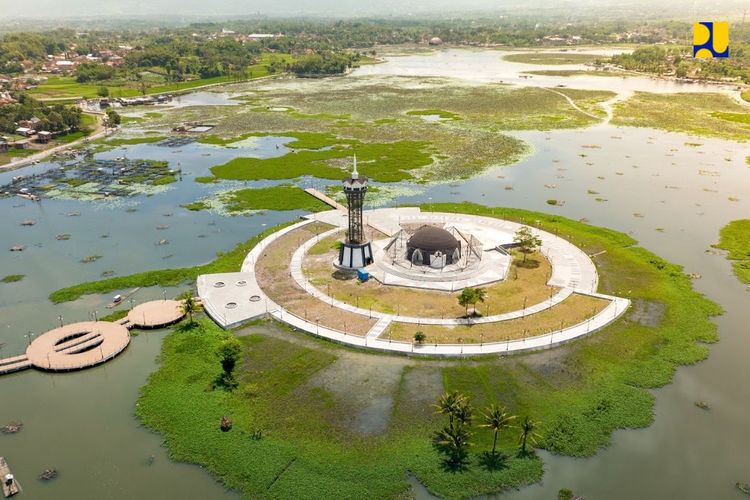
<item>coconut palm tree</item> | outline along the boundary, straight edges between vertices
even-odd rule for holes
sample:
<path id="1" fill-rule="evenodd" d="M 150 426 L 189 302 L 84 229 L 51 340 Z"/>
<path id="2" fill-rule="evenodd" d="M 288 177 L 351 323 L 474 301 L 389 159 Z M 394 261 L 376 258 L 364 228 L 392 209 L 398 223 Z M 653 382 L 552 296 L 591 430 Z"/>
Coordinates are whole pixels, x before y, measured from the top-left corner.
<path id="1" fill-rule="evenodd" d="M 464 426 L 460 425 L 453 428 L 449 427 L 445 427 L 435 434 L 435 443 L 439 449 L 448 455 L 449 462 L 453 464 L 460 464 L 466 456 L 468 449 L 471 445 L 470 440 L 471 434 Z"/>
<path id="2" fill-rule="evenodd" d="M 492 430 L 494 434 L 493 439 L 493 444 L 491 453 L 494 457 L 496 453 L 496 447 L 499 431 L 512 427 L 511 423 L 517 416 L 510 415 L 504 407 L 499 406 L 496 404 L 491 404 L 482 415 L 483 422 L 480 427 L 488 428 Z"/>
<path id="3" fill-rule="evenodd" d="M 454 421 L 457 412 L 460 407 L 468 405 L 468 402 L 466 397 L 457 391 L 443 393 L 440 397 L 437 404 L 433 405 L 435 408 L 437 413 L 449 416 L 449 428 L 454 430 Z"/>
<path id="4" fill-rule="evenodd" d="M 198 308 L 197 304 L 192 294 L 187 294 L 184 298 L 182 302 L 181 308 L 184 314 L 189 315 L 189 324 L 194 324 L 193 317 L 193 313 L 197 312 Z"/>
<path id="5" fill-rule="evenodd" d="M 519 451 L 521 455 L 527 455 L 527 443 L 535 444 L 540 435 L 534 431 L 539 427 L 539 422 L 533 421 L 527 415 L 520 426 L 521 432 L 519 439 Z"/>

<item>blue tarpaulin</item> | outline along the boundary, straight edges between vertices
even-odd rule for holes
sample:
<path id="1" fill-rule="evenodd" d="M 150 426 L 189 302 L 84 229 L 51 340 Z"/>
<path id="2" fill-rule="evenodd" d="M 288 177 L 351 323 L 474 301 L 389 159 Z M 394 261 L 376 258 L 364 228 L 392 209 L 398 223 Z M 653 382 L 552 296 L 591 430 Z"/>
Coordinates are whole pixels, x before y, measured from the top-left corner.
<path id="1" fill-rule="evenodd" d="M 361 282 L 365 282 L 368 281 L 370 276 L 368 272 L 364 269 L 358 269 L 357 272 L 358 278 Z"/>

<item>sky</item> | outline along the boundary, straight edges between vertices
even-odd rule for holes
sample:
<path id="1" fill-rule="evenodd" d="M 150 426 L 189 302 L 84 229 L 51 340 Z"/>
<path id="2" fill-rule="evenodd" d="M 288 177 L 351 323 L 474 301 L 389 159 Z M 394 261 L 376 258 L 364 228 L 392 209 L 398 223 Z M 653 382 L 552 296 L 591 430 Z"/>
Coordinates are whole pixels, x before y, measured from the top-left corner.
<path id="1" fill-rule="evenodd" d="M 712 7 L 720 3 L 737 8 L 747 1 L 739 0 L 659 0 L 655 3 L 651 0 L 33 0 L 29 2 L 14 0 L 0 0 L 0 21 L 6 22 L 24 18 L 42 18 L 46 19 L 92 17 L 144 17 L 156 15 L 174 18 L 187 17 L 213 17 L 228 18 L 232 16 L 250 17 L 258 14 L 270 16 L 314 16 L 339 17 L 376 16 L 380 17 L 437 14 L 462 14 L 483 12 L 488 13 L 508 10 L 520 12 L 531 8 L 562 12 L 598 8 L 604 11 L 609 7 L 630 7 L 634 8 L 668 4 L 687 7 Z"/>

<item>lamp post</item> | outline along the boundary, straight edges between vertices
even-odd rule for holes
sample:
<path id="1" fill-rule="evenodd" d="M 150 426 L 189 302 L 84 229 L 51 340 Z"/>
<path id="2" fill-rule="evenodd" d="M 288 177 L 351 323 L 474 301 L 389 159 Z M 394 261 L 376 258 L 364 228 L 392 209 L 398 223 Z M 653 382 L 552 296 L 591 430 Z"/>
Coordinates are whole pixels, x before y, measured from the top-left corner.
<path id="1" fill-rule="evenodd" d="M 94 321 L 97 322 L 98 322 L 98 312 L 99 311 L 95 310 L 93 312 Z"/>
<path id="2" fill-rule="evenodd" d="M 29 330 L 27 333 L 26 337 L 28 338 L 28 343 L 29 347 L 31 342 L 32 342 L 32 337 L 33 339 L 34 334 L 33 332 Z"/>
<path id="3" fill-rule="evenodd" d="M 60 323 L 60 327 L 62 328 L 64 326 L 63 321 L 63 317 L 62 315 L 58 315 L 58 319 Z"/>

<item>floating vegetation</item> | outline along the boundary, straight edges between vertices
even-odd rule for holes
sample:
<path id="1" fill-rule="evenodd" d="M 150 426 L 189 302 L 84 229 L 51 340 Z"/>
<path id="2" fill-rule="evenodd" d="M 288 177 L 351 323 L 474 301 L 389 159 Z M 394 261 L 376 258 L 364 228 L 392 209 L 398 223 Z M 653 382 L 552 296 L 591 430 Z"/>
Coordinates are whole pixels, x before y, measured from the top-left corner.
<path id="1" fill-rule="evenodd" d="M 38 479 L 44 481 L 48 481 L 56 478 L 59 472 L 55 469 L 46 469 L 39 475 Z"/>
<path id="2" fill-rule="evenodd" d="M 698 401 L 694 402 L 694 405 L 699 408 L 705 410 L 710 410 L 711 408 L 709 404 L 704 401 L 700 400 L 702 401 Z"/>
<path id="3" fill-rule="evenodd" d="M 633 213 L 633 216 L 637 218 L 644 218 L 645 216 L 641 213 Z"/>
<path id="4" fill-rule="evenodd" d="M 587 192 L 587 194 L 592 195 L 596 195 L 600 194 L 600 193 L 594 190 L 588 189 Z"/>
<path id="5" fill-rule="evenodd" d="M 549 199 L 545 201 L 548 205 L 555 206 L 561 206 L 563 203 L 560 201 L 556 199 Z"/>
<path id="6" fill-rule="evenodd" d="M 70 234 L 66 233 L 62 234 L 58 234 L 56 237 L 56 240 L 61 241 L 66 241 L 70 240 L 71 236 Z"/>
<path id="7" fill-rule="evenodd" d="M 114 275 L 116 271 L 112 270 L 106 270 L 101 273 L 101 277 L 110 277 Z"/>
<path id="8" fill-rule="evenodd" d="M 25 276 L 26 275 L 20 274 L 13 274 L 5 276 L 1 280 L 0 278 L 0 282 L 5 283 L 13 283 L 22 281 Z"/>
<path id="9" fill-rule="evenodd" d="M 169 228 L 170 226 L 166 224 L 164 224 L 156 226 L 156 230 L 165 230 Z"/>
<path id="10" fill-rule="evenodd" d="M 738 202 L 741 200 L 738 198 L 733 196 L 729 196 L 728 199 L 728 201 L 733 202 Z"/>
<path id="11" fill-rule="evenodd" d="M 21 431 L 23 427 L 23 423 L 18 421 L 12 421 L 5 425 L 0 428 L 0 433 L 7 434 L 15 434 Z"/>
<path id="12" fill-rule="evenodd" d="M 98 260 L 103 257 L 100 255 L 91 255 L 85 257 L 80 260 L 81 263 L 92 263 Z"/>
<path id="13" fill-rule="evenodd" d="M 438 109 L 422 109 L 420 110 L 411 110 L 406 112 L 405 114 L 411 116 L 417 116 L 421 117 L 427 121 L 444 121 L 461 120 L 460 115 L 449 111 Z"/>
<path id="14" fill-rule="evenodd" d="M 125 210 L 126 213 L 133 213 L 137 212 L 137 209 L 133 207 L 130 207 Z"/>

